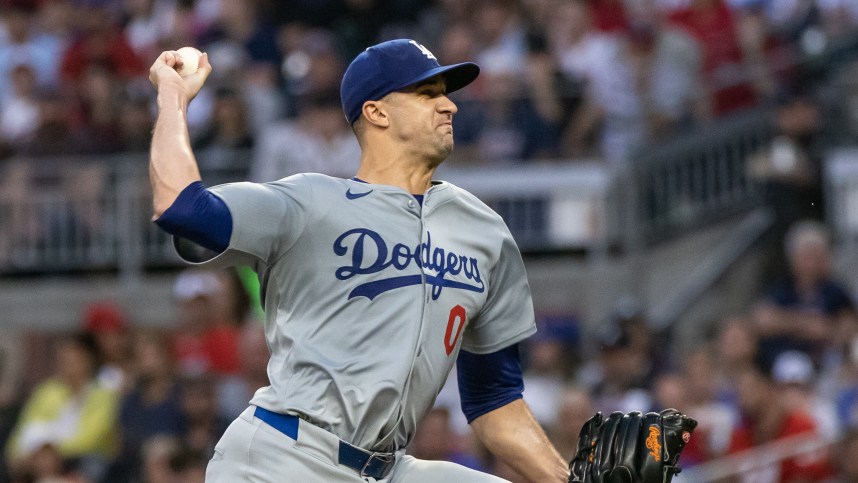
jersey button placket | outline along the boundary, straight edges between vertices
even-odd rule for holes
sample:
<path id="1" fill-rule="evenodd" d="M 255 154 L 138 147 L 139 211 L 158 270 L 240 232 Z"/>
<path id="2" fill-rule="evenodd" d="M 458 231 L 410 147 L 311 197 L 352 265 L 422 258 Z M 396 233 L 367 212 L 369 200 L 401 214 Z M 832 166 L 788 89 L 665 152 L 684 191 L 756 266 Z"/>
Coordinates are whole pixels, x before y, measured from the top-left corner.
<path id="1" fill-rule="evenodd" d="M 420 214 L 422 222 L 422 233 L 421 237 L 423 244 L 428 242 L 427 234 L 429 229 L 426 217 L 427 213 L 425 202 L 424 198 L 424 204 Z M 431 295 L 432 291 L 431 287 L 427 287 L 428 289 L 425 293 L 425 303 L 428 305 L 431 301 Z M 425 277 L 425 270 L 424 275 Z"/>

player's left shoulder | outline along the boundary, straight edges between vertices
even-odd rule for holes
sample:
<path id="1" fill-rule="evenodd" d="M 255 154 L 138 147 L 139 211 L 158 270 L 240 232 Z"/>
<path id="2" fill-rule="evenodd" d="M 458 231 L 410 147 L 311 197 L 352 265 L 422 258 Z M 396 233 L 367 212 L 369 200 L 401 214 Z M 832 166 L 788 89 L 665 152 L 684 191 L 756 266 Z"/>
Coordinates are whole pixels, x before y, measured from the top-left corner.
<path id="1" fill-rule="evenodd" d="M 455 208 L 478 218 L 482 218 L 491 222 L 504 224 L 502 217 L 497 213 L 487 204 L 477 196 L 465 189 L 447 181 L 437 181 L 434 189 L 440 193 L 443 193 L 448 202 L 452 203 Z"/>
<path id="2" fill-rule="evenodd" d="M 345 179 L 332 176 L 320 173 L 307 172 L 294 175 L 286 179 L 293 179 L 295 183 L 299 183 L 310 189 L 316 197 L 322 199 L 331 194 L 346 190 L 350 181 Z"/>

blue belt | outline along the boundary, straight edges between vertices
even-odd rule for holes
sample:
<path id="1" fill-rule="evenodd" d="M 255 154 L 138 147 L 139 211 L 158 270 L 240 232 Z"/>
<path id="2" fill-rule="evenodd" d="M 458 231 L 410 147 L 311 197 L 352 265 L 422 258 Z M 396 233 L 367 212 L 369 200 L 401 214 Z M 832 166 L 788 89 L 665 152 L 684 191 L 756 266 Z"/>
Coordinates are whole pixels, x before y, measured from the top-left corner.
<path id="1" fill-rule="evenodd" d="M 382 453 L 370 452 L 341 440 L 339 442 L 338 463 L 349 467 L 359 472 L 360 476 L 368 476 L 378 479 L 383 479 L 389 474 L 395 464 L 395 455 L 391 453 Z M 257 406 L 253 415 L 295 441 L 298 437 L 299 418 L 292 415 L 276 413 Z"/>

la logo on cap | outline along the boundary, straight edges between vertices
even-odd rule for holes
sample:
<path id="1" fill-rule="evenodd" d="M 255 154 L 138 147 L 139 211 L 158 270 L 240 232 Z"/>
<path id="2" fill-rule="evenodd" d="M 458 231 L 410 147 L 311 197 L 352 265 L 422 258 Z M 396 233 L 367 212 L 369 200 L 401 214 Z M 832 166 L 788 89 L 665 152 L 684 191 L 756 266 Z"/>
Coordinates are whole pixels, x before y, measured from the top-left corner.
<path id="1" fill-rule="evenodd" d="M 437 59 L 432 52 L 427 49 L 426 47 L 419 43 L 411 39 L 409 43 L 413 45 L 419 49 L 423 54 L 427 56 L 427 58 L 432 59 L 437 61 Z"/>

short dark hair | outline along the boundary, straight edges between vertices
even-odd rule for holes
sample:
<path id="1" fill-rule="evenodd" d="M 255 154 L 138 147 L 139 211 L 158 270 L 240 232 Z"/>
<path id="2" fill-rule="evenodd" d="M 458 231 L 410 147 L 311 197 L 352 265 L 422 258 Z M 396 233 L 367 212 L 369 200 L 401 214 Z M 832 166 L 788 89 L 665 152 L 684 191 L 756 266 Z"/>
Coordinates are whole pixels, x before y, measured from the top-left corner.
<path id="1" fill-rule="evenodd" d="M 93 363 L 93 369 L 97 368 L 102 364 L 103 360 L 102 354 L 94 334 L 87 331 L 80 331 L 72 334 L 68 338 L 63 340 L 62 343 L 71 345 L 72 346 L 83 351 L 90 358 Z"/>

